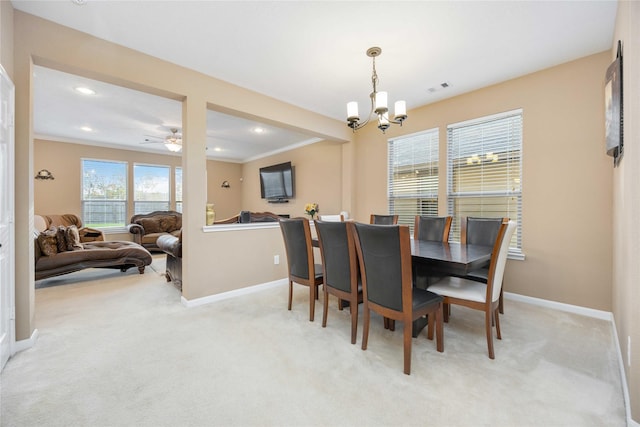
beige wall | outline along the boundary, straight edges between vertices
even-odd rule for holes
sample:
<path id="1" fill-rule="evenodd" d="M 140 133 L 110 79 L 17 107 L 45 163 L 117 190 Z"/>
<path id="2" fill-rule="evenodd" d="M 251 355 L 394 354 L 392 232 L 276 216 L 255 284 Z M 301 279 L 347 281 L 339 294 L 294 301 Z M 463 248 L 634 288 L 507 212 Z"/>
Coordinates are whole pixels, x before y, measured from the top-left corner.
<path id="1" fill-rule="evenodd" d="M 604 130 L 603 83 L 604 73 L 610 60 L 608 51 L 411 111 L 403 127 L 395 127 L 384 135 L 373 126 L 358 132 L 356 143 L 356 218 L 365 222 L 371 212 L 387 212 L 386 185 L 387 139 L 436 127 L 440 130 L 440 214 L 446 214 L 446 125 L 519 108 L 523 109 L 523 249 L 526 261 L 508 261 L 505 284 L 506 291 L 529 296 L 607 311 L 611 311 L 611 227 L 612 213 L 611 204 L 612 160 L 605 155 L 603 138 Z"/>
<path id="2" fill-rule="evenodd" d="M 610 62 L 615 58 L 618 40 L 622 40 L 623 46 L 624 133 L 624 155 L 618 168 L 614 169 L 613 196 L 613 254 L 614 258 L 613 275 L 613 312 L 620 344 L 629 391 L 631 406 L 631 416 L 636 422 L 640 422 L 640 309 L 640 263 L 638 259 L 640 251 L 640 152 L 640 84 L 640 2 L 618 2 L 616 29 L 612 48 L 608 58 Z M 631 358 L 627 360 L 630 352 Z"/>
<path id="3" fill-rule="evenodd" d="M 306 203 L 318 203 L 320 212 L 327 214 L 342 212 L 342 144 L 328 141 L 322 141 L 313 144 L 244 164 L 243 173 L 244 177 L 243 186 L 243 206 L 252 211 L 268 211 L 280 214 L 288 214 L 292 217 L 305 216 L 304 207 Z M 295 197 L 287 203 L 279 204 L 271 204 L 260 198 L 259 168 L 289 161 L 291 161 L 294 168 L 295 190 Z"/>
<path id="4" fill-rule="evenodd" d="M 14 40 L 13 33 L 13 8 L 10 2 L 6 1 L 2 1 L 0 4 L 0 63 L 9 75 L 9 77 L 13 79 L 13 44 Z"/>

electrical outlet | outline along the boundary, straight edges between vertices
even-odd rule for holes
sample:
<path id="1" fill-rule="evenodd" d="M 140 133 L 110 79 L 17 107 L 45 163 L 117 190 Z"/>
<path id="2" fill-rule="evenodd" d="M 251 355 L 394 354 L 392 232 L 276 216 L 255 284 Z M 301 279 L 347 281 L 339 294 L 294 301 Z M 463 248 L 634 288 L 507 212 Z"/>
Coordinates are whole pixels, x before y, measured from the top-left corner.
<path id="1" fill-rule="evenodd" d="M 629 368 L 631 365 L 631 338 L 632 337 L 628 336 L 627 351 L 627 362 Z"/>
<path id="2" fill-rule="evenodd" d="M 274 255 L 274 265 L 279 265 L 280 261 L 279 259 L 279 255 Z"/>

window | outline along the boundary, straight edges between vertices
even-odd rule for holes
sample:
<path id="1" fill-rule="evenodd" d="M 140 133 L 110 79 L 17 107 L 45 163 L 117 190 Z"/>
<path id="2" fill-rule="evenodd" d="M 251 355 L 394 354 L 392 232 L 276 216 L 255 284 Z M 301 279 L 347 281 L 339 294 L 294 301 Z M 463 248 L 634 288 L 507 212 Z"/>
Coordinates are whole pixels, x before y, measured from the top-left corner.
<path id="1" fill-rule="evenodd" d="M 170 166 L 165 166 L 153 165 L 135 164 L 133 172 L 134 178 L 134 210 L 135 214 L 141 214 L 148 213 L 159 210 L 169 210 L 170 204 Z"/>
<path id="2" fill-rule="evenodd" d="M 182 213 L 182 167 L 175 167 L 175 191 L 176 207 L 176 211 Z"/>
<path id="3" fill-rule="evenodd" d="M 522 143 L 522 109 L 447 126 L 448 157 L 448 210 L 453 219 L 450 241 L 460 241 L 460 217 L 465 216 L 490 217 L 507 217 L 517 221 L 517 228 L 511 243 L 510 251 L 511 255 L 521 254 L 522 170 L 521 165 Z"/>
<path id="4" fill-rule="evenodd" d="M 127 219 L 127 162 L 82 159 L 82 217 L 84 225 L 91 227 L 124 227 Z"/>
<path id="5" fill-rule="evenodd" d="M 413 227 L 416 215 L 423 215 L 438 216 L 438 184 L 439 133 L 437 128 L 427 131 L 397 138 L 390 140 L 388 144 L 388 195 L 389 213 L 398 215 L 398 223 Z"/>

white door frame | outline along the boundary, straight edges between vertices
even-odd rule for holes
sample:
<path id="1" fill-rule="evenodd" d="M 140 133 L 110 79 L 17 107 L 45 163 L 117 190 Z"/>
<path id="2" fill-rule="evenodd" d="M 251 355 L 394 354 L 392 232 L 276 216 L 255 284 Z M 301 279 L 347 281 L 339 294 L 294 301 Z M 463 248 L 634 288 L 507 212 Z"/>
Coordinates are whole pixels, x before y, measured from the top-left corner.
<path id="1" fill-rule="evenodd" d="M 0 372 L 15 350 L 15 199 L 14 172 L 15 168 L 14 155 L 14 132 L 15 86 L 2 66 L 0 64 L 0 175 L 0 227 Z"/>

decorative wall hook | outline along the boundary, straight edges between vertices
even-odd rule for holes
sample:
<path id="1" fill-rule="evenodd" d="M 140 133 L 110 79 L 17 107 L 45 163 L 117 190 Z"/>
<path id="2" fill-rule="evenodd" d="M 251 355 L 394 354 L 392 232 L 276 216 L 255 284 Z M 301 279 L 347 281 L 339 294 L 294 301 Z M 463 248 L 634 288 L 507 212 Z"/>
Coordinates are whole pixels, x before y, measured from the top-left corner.
<path id="1" fill-rule="evenodd" d="M 230 183 L 226 180 L 222 182 L 221 187 L 224 188 L 230 188 Z"/>
<path id="2" fill-rule="evenodd" d="M 51 180 L 55 179 L 51 172 L 45 169 L 43 169 L 39 171 L 35 177 L 35 179 L 46 180 Z"/>

